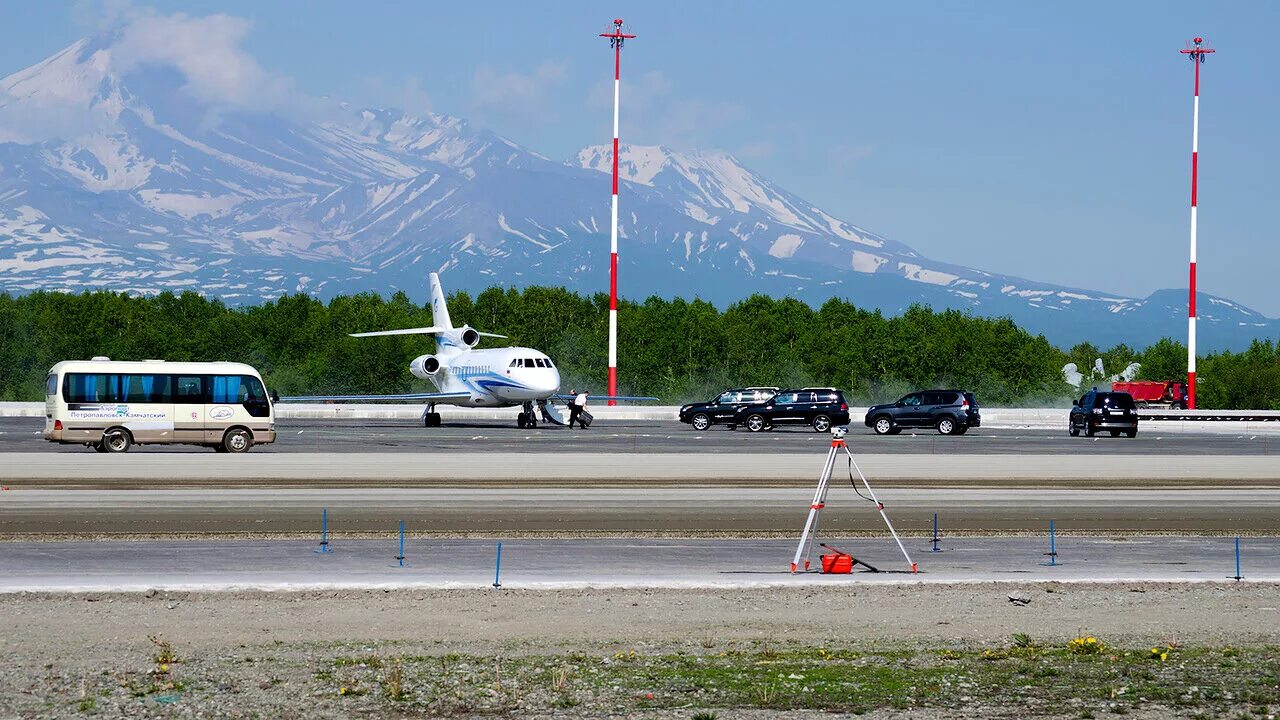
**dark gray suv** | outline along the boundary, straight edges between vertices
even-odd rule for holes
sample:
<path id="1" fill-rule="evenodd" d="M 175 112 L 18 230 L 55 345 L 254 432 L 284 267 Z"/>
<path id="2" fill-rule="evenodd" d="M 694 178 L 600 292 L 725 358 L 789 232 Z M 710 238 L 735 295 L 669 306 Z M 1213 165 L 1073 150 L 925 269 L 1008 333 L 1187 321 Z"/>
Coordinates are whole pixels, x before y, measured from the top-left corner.
<path id="1" fill-rule="evenodd" d="M 892 404 L 876 405 L 869 408 L 864 419 L 864 424 L 880 435 L 898 434 L 904 428 L 934 427 L 943 435 L 964 435 L 969 428 L 981 426 L 980 409 L 973 393 L 960 390 L 931 390 L 909 394 Z"/>

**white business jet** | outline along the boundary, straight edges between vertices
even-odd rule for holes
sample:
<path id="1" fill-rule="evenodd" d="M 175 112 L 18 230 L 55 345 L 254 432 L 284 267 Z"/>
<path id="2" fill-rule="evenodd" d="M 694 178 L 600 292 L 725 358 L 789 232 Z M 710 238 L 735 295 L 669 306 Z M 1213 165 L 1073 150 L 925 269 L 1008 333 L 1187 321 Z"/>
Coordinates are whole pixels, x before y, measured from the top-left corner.
<path id="1" fill-rule="evenodd" d="M 435 408 L 440 404 L 464 407 L 522 407 L 517 416 L 517 427 L 537 427 L 539 416 L 546 422 L 563 425 L 564 421 L 550 401 L 555 398 L 560 386 L 559 370 L 547 355 L 535 349 L 519 347 L 474 350 L 481 337 L 505 338 L 506 336 L 478 331 L 465 324 L 460 327 L 453 327 L 438 274 L 429 273 L 433 325 L 429 327 L 353 333 L 351 337 L 367 337 L 424 334 L 436 336 L 436 353 L 420 355 L 409 364 L 410 373 L 435 385 L 439 392 L 390 395 L 345 395 L 288 397 L 281 400 L 296 402 L 426 402 L 422 417 L 425 427 L 439 427 L 441 419 Z M 651 400 L 655 398 L 604 396 L 599 400 Z"/>

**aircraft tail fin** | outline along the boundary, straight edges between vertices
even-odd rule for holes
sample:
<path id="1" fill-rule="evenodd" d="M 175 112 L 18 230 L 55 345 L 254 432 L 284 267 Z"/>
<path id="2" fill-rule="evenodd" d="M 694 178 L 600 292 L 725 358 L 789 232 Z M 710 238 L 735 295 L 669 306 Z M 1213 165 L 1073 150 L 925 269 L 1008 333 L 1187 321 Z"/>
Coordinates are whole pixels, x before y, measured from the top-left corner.
<path id="1" fill-rule="evenodd" d="M 432 316 L 432 323 L 434 327 L 444 329 L 453 329 L 443 290 L 437 273 L 431 272 L 429 276 Z"/>

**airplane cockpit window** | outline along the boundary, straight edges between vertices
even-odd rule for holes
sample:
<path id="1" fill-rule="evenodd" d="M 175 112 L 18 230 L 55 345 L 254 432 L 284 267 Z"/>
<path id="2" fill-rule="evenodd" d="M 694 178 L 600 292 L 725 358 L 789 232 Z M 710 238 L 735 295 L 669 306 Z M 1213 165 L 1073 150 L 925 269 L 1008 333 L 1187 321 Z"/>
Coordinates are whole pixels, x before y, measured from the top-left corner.
<path id="1" fill-rule="evenodd" d="M 550 358 L 546 358 L 545 360 L 547 368 L 555 368 L 555 366 Z"/>
<path id="2" fill-rule="evenodd" d="M 535 361 L 537 367 L 544 368 L 546 367 L 545 361 L 540 358 L 536 358 Z"/>
<path id="3" fill-rule="evenodd" d="M 520 360 L 518 358 L 512 360 L 509 366 L 510 367 L 514 368 L 515 367 L 519 367 Z"/>

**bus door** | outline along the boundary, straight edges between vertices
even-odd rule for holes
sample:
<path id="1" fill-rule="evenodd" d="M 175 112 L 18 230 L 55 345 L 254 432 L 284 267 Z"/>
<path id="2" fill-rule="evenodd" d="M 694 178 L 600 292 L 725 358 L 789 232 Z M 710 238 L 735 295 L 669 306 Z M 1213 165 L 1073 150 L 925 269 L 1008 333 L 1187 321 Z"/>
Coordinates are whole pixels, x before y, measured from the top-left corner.
<path id="1" fill-rule="evenodd" d="M 175 375 L 174 380 L 174 441 L 203 443 L 205 436 L 207 403 L 206 378 L 200 375 Z"/>
<path id="2" fill-rule="evenodd" d="M 241 425 L 256 433 L 269 430 L 271 421 L 270 404 L 261 381 L 256 377 L 245 375 L 216 375 L 210 377 L 210 402 L 205 427 L 205 441 L 210 442 L 221 442 L 226 430 L 234 425 Z"/>

